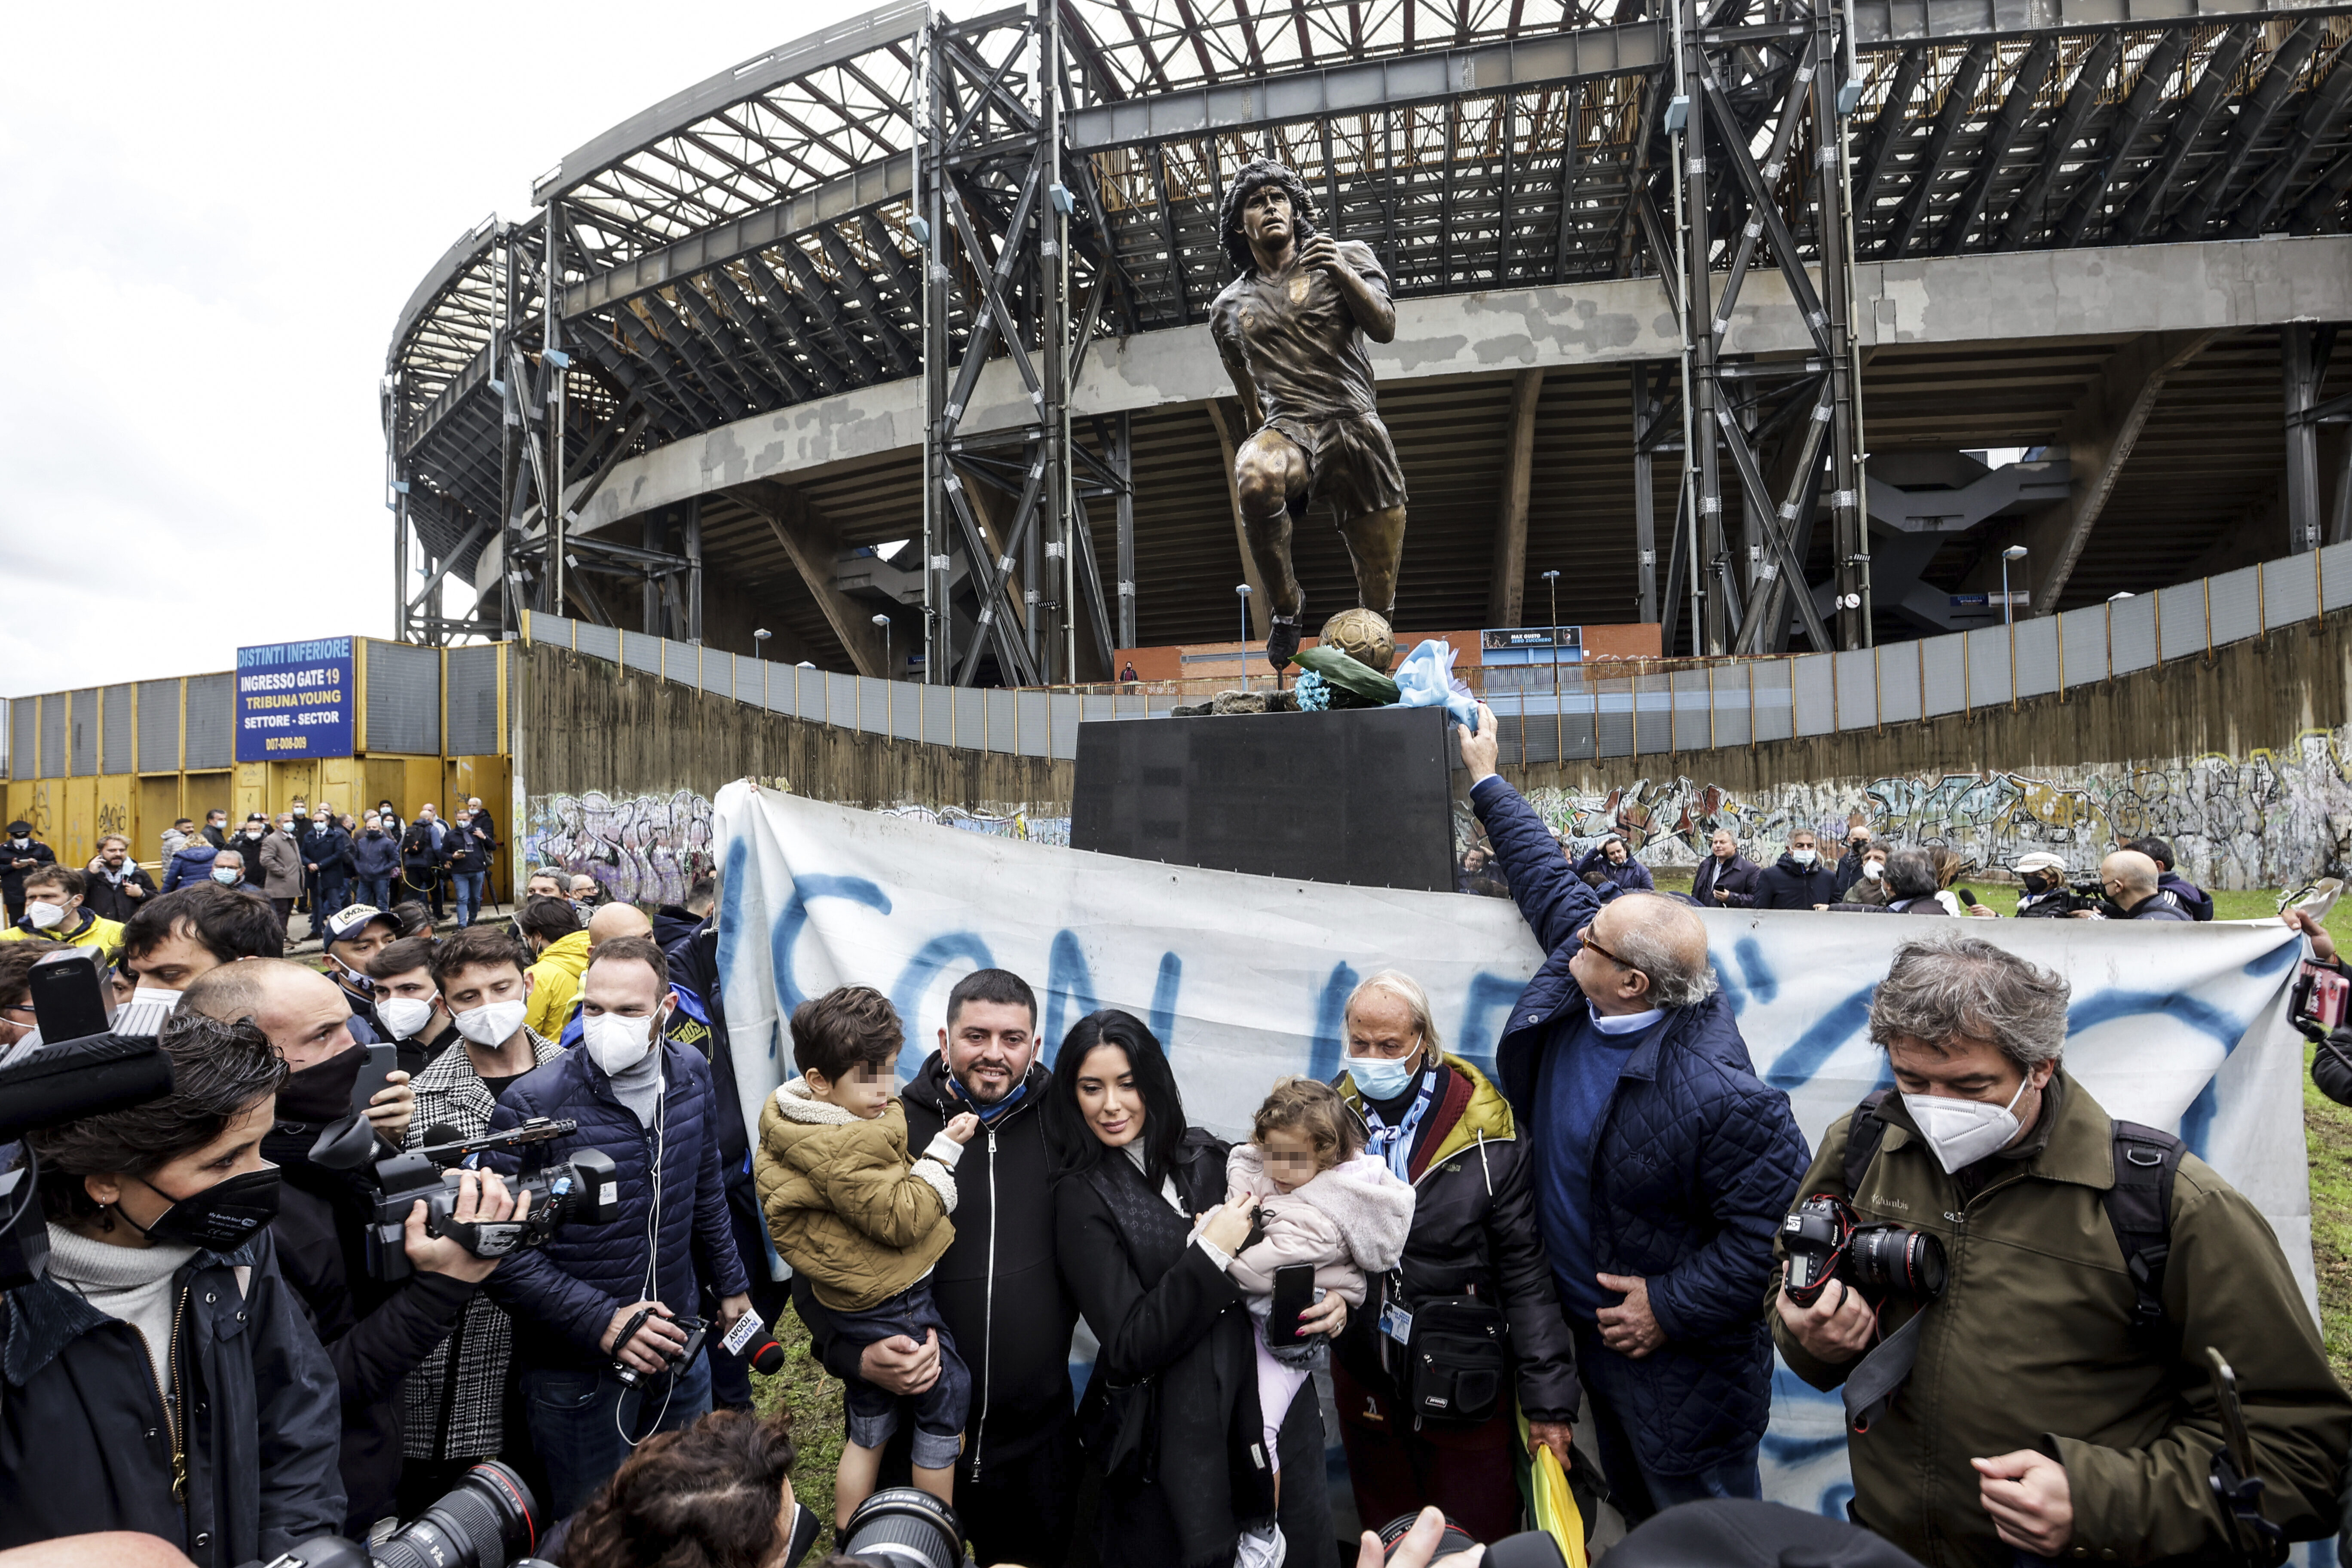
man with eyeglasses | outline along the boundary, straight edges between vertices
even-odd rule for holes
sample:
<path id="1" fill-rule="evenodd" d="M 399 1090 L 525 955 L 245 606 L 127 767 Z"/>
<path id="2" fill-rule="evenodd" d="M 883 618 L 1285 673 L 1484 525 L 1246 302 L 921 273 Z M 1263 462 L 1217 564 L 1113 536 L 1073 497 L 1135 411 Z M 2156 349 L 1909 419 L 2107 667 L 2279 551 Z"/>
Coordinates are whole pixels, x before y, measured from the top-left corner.
<path id="1" fill-rule="evenodd" d="M 1495 719 L 1482 704 L 1477 731 L 1459 737 L 1475 810 L 1506 870 L 1514 900 L 1549 956 L 1512 1007 L 1496 1051 L 1498 1080 L 1534 1151 L 1538 1218 L 1593 1409 L 1601 1465 L 1630 1523 L 1686 1500 L 1760 1496 L 1758 1453 L 1769 1407 L 1772 1349 L 1753 1306 L 1772 1268 L 1771 1245 L 1810 1158 L 1784 1093 L 1761 1082 L 1708 963 L 1706 928 L 1690 906 L 1653 893 L 1625 892 L 1605 903 L 1563 864 L 1540 818 L 1498 773 Z"/>

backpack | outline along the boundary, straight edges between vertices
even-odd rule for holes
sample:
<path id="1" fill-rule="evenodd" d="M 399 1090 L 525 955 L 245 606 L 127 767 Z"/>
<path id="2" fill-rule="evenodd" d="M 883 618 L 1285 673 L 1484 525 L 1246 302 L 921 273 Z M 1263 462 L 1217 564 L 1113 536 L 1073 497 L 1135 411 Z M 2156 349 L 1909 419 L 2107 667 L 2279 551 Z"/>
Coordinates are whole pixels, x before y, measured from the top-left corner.
<path id="1" fill-rule="evenodd" d="M 2165 1321 L 2161 1294 L 2169 1248 L 2169 1222 L 2174 1177 L 2186 1146 L 2178 1138 L 2159 1130 L 2123 1121 L 2111 1121 L 2116 1181 L 2101 1199 L 2134 1284 L 2133 1329 L 2143 1331 L 2153 1330 Z M 1857 1106 L 1850 1129 L 1843 1172 L 1848 1196 L 1858 1194 L 1861 1182 L 1877 1154 L 1886 1126 L 1878 1110 L 1894 1089 L 1881 1089 L 1868 1096 Z"/>

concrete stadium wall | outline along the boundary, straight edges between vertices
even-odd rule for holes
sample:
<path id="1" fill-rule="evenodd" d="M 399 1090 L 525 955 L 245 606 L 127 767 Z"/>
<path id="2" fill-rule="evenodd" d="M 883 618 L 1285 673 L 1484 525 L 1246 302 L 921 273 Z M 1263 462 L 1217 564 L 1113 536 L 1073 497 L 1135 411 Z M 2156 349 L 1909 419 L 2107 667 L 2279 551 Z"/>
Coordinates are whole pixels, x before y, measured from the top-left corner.
<path id="1" fill-rule="evenodd" d="M 1755 745 L 1505 770 L 1577 847 L 1618 832 L 1652 865 L 1693 865 L 1716 826 L 1727 825 L 1763 859 L 1800 824 L 1835 835 L 1859 816 L 1895 841 L 1948 846 L 1996 875 L 2030 849 L 2053 849 L 2085 869 L 2116 840 L 2152 833 L 2172 840 L 2185 875 L 2221 889 L 2297 885 L 2352 862 L 2352 612 L 2337 612 L 2188 658 L 2005 708 Z M 749 776 L 816 798 L 1053 843 L 1067 843 L 1070 763 L 898 740 L 786 716 L 550 646 L 522 648 L 523 732 L 516 765 L 521 822 L 516 874 L 542 864 L 592 871 L 625 899 L 672 900 L 710 859 L 710 799 L 728 779 Z"/>
<path id="2" fill-rule="evenodd" d="M 2233 889 L 2299 885 L 2352 861 L 2352 618 L 2341 611 L 2184 659 L 2015 705 L 1867 731 L 1843 731 L 1759 745 L 1507 770 L 1557 829 L 1581 843 L 1621 832 L 1650 865 L 1693 865 L 1715 826 L 1731 826 L 1750 855 L 1768 862 L 1798 825 L 1842 837 L 1849 821 L 1866 817 L 1882 836 L 1900 842 L 1948 846 L 1982 869 L 2001 871 L 2025 852 L 2047 848 L 2088 869 L 2116 839 L 2153 834 L 2173 842 L 2182 873 L 2207 886 Z"/>
<path id="3" fill-rule="evenodd" d="M 520 647 L 522 722 L 515 770 L 521 828 L 512 838 L 517 879 L 542 865 L 591 873 L 621 899 L 645 902 L 675 901 L 711 863 L 711 799 L 728 781 L 746 776 L 814 798 L 867 808 L 917 814 L 971 829 L 1066 843 L 1070 763 L 898 740 L 787 716 L 547 645 Z"/>

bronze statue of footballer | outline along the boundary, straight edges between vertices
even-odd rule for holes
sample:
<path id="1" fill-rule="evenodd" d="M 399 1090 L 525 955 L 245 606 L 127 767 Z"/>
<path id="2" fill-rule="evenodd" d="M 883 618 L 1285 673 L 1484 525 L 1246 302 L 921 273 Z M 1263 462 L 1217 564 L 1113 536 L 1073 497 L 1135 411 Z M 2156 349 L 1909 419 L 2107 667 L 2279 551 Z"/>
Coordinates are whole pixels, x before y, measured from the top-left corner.
<path id="1" fill-rule="evenodd" d="M 1387 620 L 1392 614 L 1405 525 L 1406 488 L 1391 438 L 1378 414 L 1368 341 L 1391 342 L 1396 322 L 1387 279 L 1370 247 L 1318 232 L 1314 200 L 1295 172 L 1261 159 L 1237 172 L 1221 214 L 1223 238 L 1238 275 L 1211 306 L 1213 340 L 1244 405 L 1256 410 L 1260 424 L 1235 453 L 1235 483 L 1248 543 L 1267 588 L 1273 616 L 1267 658 L 1279 669 L 1298 650 L 1303 597 L 1289 559 L 1292 521 L 1317 500 L 1329 501 L 1350 554 L 1360 605 Z"/>

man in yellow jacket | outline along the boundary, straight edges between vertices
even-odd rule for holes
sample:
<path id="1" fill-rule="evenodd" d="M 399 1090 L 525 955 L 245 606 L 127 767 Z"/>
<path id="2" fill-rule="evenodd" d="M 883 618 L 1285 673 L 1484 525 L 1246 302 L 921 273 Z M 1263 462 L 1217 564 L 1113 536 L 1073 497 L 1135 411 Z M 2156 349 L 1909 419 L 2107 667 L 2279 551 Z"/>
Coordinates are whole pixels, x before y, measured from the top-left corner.
<path id="1" fill-rule="evenodd" d="M 2266 1517 L 2293 1541 L 2333 1535 L 2352 1411 L 2279 1244 L 2255 1207 L 2168 1133 L 2117 1123 L 2061 1065 L 2070 993 L 2066 980 L 1976 937 L 1949 935 L 1904 944 L 1870 1003 L 1869 1036 L 1887 1054 L 1895 1086 L 1831 1127 L 1799 1192 L 1842 1198 L 1860 1219 L 1937 1237 L 1948 1270 L 1939 1292 L 1857 1291 L 1842 1274 L 1801 1305 L 1776 1277 L 1766 1310 L 1790 1370 L 1818 1389 L 1842 1389 L 1849 1417 L 1853 1520 L 1928 1563 L 2006 1568 L 2019 1560 L 2179 1564 L 2235 1562 L 2253 1537 L 2226 1519 L 2207 1482 L 2223 1429 L 2204 1353 L 2217 1349 L 2234 1371 Z M 1802 1223 L 1795 1233 L 1810 1257 L 1817 1239 Z"/>
<path id="2" fill-rule="evenodd" d="M 27 873 L 25 879 L 26 908 L 23 918 L 0 930 L 0 940 L 47 940 L 89 949 L 98 954 L 101 968 L 112 964 L 121 952 L 124 927 L 119 922 L 100 917 L 84 907 L 86 882 L 81 871 L 50 863 Z"/>
<path id="3" fill-rule="evenodd" d="M 526 1027 L 548 1039 L 558 1039 L 573 1009 L 581 976 L 587 964 L 591 943 L 569 901 L 542 896 L 528 900 L 516 915 L 516 927 L 537 958 L 527 972 L 530 984 Z"/>

